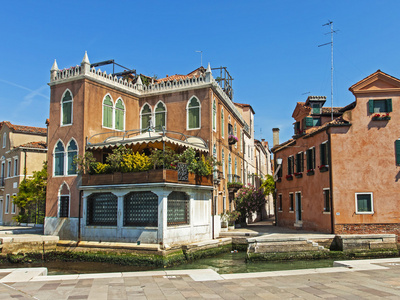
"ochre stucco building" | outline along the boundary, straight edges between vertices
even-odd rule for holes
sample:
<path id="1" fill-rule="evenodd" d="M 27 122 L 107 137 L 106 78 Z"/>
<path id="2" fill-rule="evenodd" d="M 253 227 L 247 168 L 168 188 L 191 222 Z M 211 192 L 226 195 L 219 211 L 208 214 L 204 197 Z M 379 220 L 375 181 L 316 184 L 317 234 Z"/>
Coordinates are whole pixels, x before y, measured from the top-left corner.
<path id="1" fill-rule="evenodd" d="M 310 96 L 305 103 L 298 103 L 293 114 L 295 134 L 292 139 L 272 148 L 275 164 L 277 222 L 279 226 L 291 227 L 339 234 L 354 233 L 394 233 L 400 235 L 399 185 L 400 173 L 400 80 L 379 70 L 349 88 L 355 97 L 355 101 L 345 107 L 332 109 L 323 107 L 326 97 Z"/>

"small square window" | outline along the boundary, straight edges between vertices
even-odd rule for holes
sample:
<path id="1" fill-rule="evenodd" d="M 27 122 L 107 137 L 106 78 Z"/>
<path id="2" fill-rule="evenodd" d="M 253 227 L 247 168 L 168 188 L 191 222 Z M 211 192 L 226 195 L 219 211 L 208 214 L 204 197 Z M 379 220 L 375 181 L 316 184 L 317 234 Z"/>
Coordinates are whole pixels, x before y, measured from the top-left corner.
<path id="1" fill-rule="evenodd" d="M 376 113 L 387 113 L 392 112 L 392 99 L 383 99 L 379 100 L 369 100 L 369 111 L 371 114 Z"/>
<path id="2" fill-rule="evenodd" d="M 374 213 L 373 208 L 373 194 L 371 193 L 356 193 L 356 213 L 361 214 L 372 214 Z"/>

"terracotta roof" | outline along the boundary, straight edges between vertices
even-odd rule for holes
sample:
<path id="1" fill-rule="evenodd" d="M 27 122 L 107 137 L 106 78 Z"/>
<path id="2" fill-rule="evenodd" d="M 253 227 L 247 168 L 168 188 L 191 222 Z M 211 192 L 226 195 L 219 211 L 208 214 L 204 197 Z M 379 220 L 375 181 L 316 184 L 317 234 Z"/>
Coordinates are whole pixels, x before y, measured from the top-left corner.
<path id="1" fill-rule="evenodd" d="M 331 107 L 322 107 L 321 112 L 321 114 L 331 114 Z M 342 108 L 343 107 L 333 107 L 333 113 L 340 113 L 340 112 Z"/>
<path id="2" fill-rule="evenodd" d="M 349 126 L 352 124 L 349 122 L 344 120 L 342 116 L 340 116 L 329 122 L 327 122 L 320 126 L 316 127 L 312 127 L 306 130 L 306 131 L 305 135 L 301 136 L 305 138 L 310 137 L 317 133 L 325 130 L 330 127 L 337 126 Z"/>
<path id="3" fill-rule="evenodd" d="M 353 92 L 356 86 L 360 85 L 366 81 L 367 81 L 371 78 L 379 75 L 383 75 L 388 77 L 395 81 L 400 82 L 400 79 L 399 79 L 384 72 L 379 69 L 377 71 L 371 74 L 363 79 L 352 85 L 349 89 L 352 93 Z"/>
<path id="4" fill-rule="evenodd" d="M 47 149 L 47 145 L 46 142 L 42 141 L 38 141 L 40 142 L 31 142 L 21 145 L 15 148 L 24 148 L 41 149 Z"/>
<path id="5" fill-rule="evenodd" d="M 197 77 L 195 78 L 199 77 L 199 74 L 201 74 L 205 72 L 206 70 L 203 68 L 205 67 L 199 67 L 186 75 L 178 74 L 173 75 L 169 76 L 168 75 L 164 78 L 157 79 L 157 81 L 158 83 L 167 81 L 180 80 L 180 79 L 184 80 L 188 77 L 190 78 Z"/>
<path id="6" fill-rule="evenodd" d="M 240 103 L 235 102 L 234 104 L 240 107 L 244 108 L 245 107 L 249 107 L 252 111 L 254 115 L 255 113 L 255 112 L 251 105 L 250 104 L 246 104 Z"/>
<path id="7" fill-rule="evenodd" d="M 12 132 L 16 133 L 20 133 L 33 134 L 45 136 L 47 135 L 47 129 L 45 128 L 28 126 L 20 125 L 16 125 L 12 124 L 8 121 L 3 121 L 2 123 L 1 121 L 1 126 L 0 128 L 5 125 L 9 127 Z"/>
<path id="8" fill-rule="evenodd" d="M 352 109 L 356 106 L 356 101 L 353 102 L 344 107 L 340 109 L 340 112 L 344 112 Z"/>

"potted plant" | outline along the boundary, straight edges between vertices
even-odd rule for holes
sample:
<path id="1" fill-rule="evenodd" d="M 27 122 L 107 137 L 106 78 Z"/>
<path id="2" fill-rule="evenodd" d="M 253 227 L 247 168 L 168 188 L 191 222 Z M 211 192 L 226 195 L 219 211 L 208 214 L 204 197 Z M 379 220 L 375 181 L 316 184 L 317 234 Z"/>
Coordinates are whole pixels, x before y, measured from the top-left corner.
<path id="1" fill-rule="evenodd" d="M 289 180 L 293 180 L 293 174 L 288 174 L 287 176 L 286 174 L 286 179 Z"/>
<path id="2" fill-rule="evenodd" d="M 328 171 L 329 167 L 328 165 L 323 165 L 319 166 L 319 168 L 320 172 L 324 172 Z"/>
<path id="3" fill-rule="evenodd" d="M 240 212 L 236 211 L 230 211 L 232 212 L 228 212 L 228 230 L 234 230 L 235 228 L 235 222 L 240 216 Z"/>
<path id="4" fill-rule="evenodd" d="M 390 120 L 391 118 L 389 114 L 390 113 L 378 114 L 380 113 L 376 113 L 372 115 L 372 120 L 376 121 L 383 120 Z"/>

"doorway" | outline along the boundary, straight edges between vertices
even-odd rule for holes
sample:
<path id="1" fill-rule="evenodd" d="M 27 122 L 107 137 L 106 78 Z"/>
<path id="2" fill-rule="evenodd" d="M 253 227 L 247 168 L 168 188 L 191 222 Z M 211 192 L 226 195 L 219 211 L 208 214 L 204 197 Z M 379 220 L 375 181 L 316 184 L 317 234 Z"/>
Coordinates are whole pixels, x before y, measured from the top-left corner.
<path id="1" fill-rule="evenodd" d="M 295 196 L 296 202 L 296 223 L 298 223 L 302 221 L 302 209 L 301 196 L 301 192 L 296 192 Z"/>

